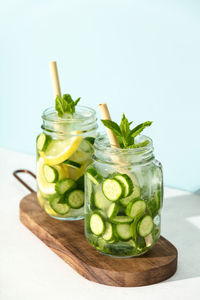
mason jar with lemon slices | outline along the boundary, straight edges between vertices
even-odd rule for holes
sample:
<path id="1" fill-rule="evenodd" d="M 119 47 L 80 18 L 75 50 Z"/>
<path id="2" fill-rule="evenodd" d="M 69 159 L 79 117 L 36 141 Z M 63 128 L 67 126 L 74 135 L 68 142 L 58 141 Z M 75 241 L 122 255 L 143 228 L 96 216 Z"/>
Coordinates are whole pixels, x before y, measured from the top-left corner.
<path id="1" fill-rule="evenodd" d="M 84 215 L 84 172 L 86 168 L 91 162 L 93 151 L 93 145 L 97 129 L 96 114 L 94 110 L 90 108 L 82 106 L 77 106 L 72 112 L 62 104 L 59 108 L 59 101 L 57 101 L 56 109 L 52 108 L 46 109 L 42 116 L 42 132 L 38 135 L 36 143 L 37 151 L 37 184 L 38 190 L 37 195 L 40 206 L 44 209 L 47 214 L 56 219 L 69 220 L 75 220 L 82 219 Z M 65 110 L 60 111 L 64 107 Z"/>

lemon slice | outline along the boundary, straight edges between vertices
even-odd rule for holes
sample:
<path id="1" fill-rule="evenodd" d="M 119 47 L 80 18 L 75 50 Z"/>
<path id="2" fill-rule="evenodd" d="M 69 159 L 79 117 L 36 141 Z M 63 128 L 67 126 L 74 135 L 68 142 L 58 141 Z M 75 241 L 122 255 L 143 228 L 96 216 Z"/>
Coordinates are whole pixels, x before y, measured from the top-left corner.
<path id="1" fill-rule="evenodd" d="M 64 175 L 63 178 L 68 178 L 70 177 L 69 169 L 67 165 L 63 164 L 59 165 L 62 167 Z M 61 179 L 62 179 L 62 178 L 58 178 Z"/>
<path id="2" fill-rule="evenodd" d="M 67 159 L 76 151 L 80 144 L 82 140 L 82 137 L 80 136 L 76 136 L 63 140 L 52 140 L 47 148 L 47 149 L 44 156 L 44 160 L 46 164 L 53 165 L 59 164 L 66 160 Z"/>
<path id="3" fill-rule="evenodd" d="M 43 172 L 44 160 L 45 159 L 41 158 L 38 160 L 37 167 L 37 182 L 39 190 L 44 194 L 51 195 L 56 193 L 55 188 L 55 183 L 48 183 L 47 180 L 46 180 Z"/>

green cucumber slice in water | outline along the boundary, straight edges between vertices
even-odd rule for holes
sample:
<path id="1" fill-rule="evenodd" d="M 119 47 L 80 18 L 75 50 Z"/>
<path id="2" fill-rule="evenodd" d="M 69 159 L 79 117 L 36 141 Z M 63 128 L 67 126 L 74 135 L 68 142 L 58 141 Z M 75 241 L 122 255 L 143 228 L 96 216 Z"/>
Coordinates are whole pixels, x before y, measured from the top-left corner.
<path id="1" fill-rule="evenodd" d="M 57 193 L 62 195 L 66 192 L 76 188 L 76 182 L 72 179 L 66 178 L 64 179 L 63 179 L 57 182 L 55 186 L 55 189 Z"/>
<path id="2" fill-rule="evenodd" d="M 68 159 L 64 161 L 63 164 L 65 164 L 73 168 L 77 168 L 75 169 L 80 168 L 81 168 L 82 165 L 81 164 L 71 160 Z"/>
<path id="3" fill-rule="evenodd" d="M 141 193 L 139 186 L 135 185 L 134 185 L 132 193 L 127 197 L 123 198 L 119 200 L 121 204 L 125 207 L 127 206 L 130 201 L 136 198 L 140 197 Z"/>
<path id="4" fill-rule="evenodd" d="M 108 208 L 111 202 L 105 197 L 102 191 L 101 186 L 99 186 L 96 191 L 94 197 L 94 203 L 97 208 L 102 209 L 103 209 L 103 210 Z"/>
<path id="5" fill-rule="evenodd" d="M 123 185 L 116 179 L 105 179 L 102 185 L 102 189 L 105 196 L 108 200 L 113 201 L 117 201 L 123 195 L 124 189 Z"/>
<path id="6" fill-rule="evenodd" d="M 47 182 L 51 183 L 55 183 L 58 179 L 59 175 L 57 170 L 53 167 L 46 165 L 44 165 L 43 170 L 45 178 L 47 181 Z"/>
<path id="7" fill-rule="evenodd" d="M 70 209 L 69 205 L 65 203 L 59 203 L 60 199 L 58 196 L 57 198 L 53 198 L 50 202 L 50 205 L 53 210 L 57 213 L 61 215 L 63 215 L 67 213 Z"/>
<path id="8" fill-rule="evenodd" d="M 143 217 L 139 222 L 137 226 L 137 230 L 139 234 L 141 237 L 145 237 L 149 235 L 152 232 L 153 228 L 154 224 L 153 226 L 153 221 L 151 216 L 149 215 L 147 215 Z"/>
<path id="9" fill-rule="evenodd" d="M 132 235 L 131 230 L 131 225 L 129 224 L 117 224 L 115 227 L 116 233 L 119 238 L 119 239 L 127 241 L 127 240 L 131 239 Z"/>
<path id="10" fill-rule="evenodd" d="M 74 190 L 70 192 L 69 193 L 67 196 L 67 202 L 70 207 L 76 209 L 81 208 L 84 204 L 84 192 L 81 190 Z"/>
<path id="11" fill-rule="evenodd" d="M 146 210 L 146 208 L 147 206 L 145 201 L 140 199 L 136 200 L 137 199 L 133 199 L 128 205 L 126 209 L 126 214 L 131 217 L 134 218 L 139 215 L 140 216 L 144 214 Z"/>
<path id="12" fill-rule="evenodd" d="M 37 149 L 40 151 L 45 151 L 48 145 L 52 138 L 51 137 L 51 136 L 44 134 L 46 133 L 42 133 L 37 137 L 36 146 L 37 144 Z"/>
<path id="13" fill-rule="evenodd" d="M 131 223 L 133 220 L 134 219 L 128 216 L 117 216 L 113 218 L 112 217 L 112 222 L 116 224 L 120 223 L 119 224 Z"/>
<path id="14" fill-rule="evenodd" d="M 133 183 L 130 177 L 126 174 L 118 174 L 113 177 L 117 179 L 117 180 L 121 182 L 121 183 L 124 187 L 124 193 L 123 197 L 127 197 L 128 196 L 133 192 Z"/>
<path id="15" fill-rule="evenodd" d="M 136 244 L 134 240 L 130 239 L 130 240 L 123 242 L 123 244 L 131 246 L 131 247 L 136 248 Z"/>
<path id="16" fill-rule="evenodd" d="M 91 167 L 87 169 L 86 172 L 87 177 L 95 184 L 97 185 L 97 184 L 101 183 L 102 179 L 102 176 L 93 168 Z"/>
<path id="17" fill-rule="evenodd" d="M 113 231 L 113 227 L 111 223 L 107 222 L 105 224 L 105 231 L 103 235 L 102 236 L 104 240 L 109 241 L 113 239 L 114 238 Z"/>
<path id="18" fill-rule="evenodd" d="M 109 207 L 107 211 L 107 215 L 109 219 L 111 219 L 117 216 L 117 215 L 119 211 L 119 205 L 117 203 L 113 202 Z"/>
<path id="19" fill-rule="evenodd" d="M 98 242 L 96 246 L 97 249 L 101 251 L 104 251 L 104 247 L 105 247 L 107 243 L 106 240 L 101 237 L 98 237 Z"/>
<path id="20" fill-rule="evenodd" d="M 105 226 L 104 221 L 101 215 L 100 214 L 95 212 L 95 214 L 94 212 L 90 218 L 90 228 L 93 233 L 98 236 L 99 235 L 103 234 L 104 230 L 105 230 Z"/>

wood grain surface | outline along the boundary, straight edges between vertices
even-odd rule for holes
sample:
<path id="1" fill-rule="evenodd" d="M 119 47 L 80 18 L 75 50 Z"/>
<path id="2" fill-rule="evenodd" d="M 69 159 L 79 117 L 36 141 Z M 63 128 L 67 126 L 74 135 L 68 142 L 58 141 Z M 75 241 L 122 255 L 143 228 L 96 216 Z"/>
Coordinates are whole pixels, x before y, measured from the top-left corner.
<path id="1" fill-rule="evenodd" d="M 159 240 L 152 250 L 140 257 L 124 259 L 105 256 L 97 252 L 86 240 L 84 234 L 84 221 L 62 221 L 51 218 L 42 210 L 37 201 L 37 197 L 35 193 L 31 193 L 22 199 L 20 203 L 20 220 L 29 229 L 68 264 L 80 274 L 89 280 L 102 284 L 114 286 L 128 287 L 135 286 L 142 286 L 157 283 L 167 279 L 175 273 L 177 268 L 177 250 L 169 241 L 162 237 Z"/>

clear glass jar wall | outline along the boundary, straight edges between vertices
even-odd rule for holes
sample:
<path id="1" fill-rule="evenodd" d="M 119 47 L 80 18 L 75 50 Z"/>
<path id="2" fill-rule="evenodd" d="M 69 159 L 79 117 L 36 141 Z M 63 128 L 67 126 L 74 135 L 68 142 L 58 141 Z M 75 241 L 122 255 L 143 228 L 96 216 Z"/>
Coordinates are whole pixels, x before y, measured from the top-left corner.
<path id="1" fill-rule="evenodd" d="M 91 162 L 93 151 L 93 145 L 96 134 L 97 127 L 96 118 L 96 114 L 94 110 L 88 107 L 78 106 L 74 115 L 66 114 L 61 118 L 58 117 L 56 111 L 52 108 L 45 110 L 42 116 L 43 121 L 42 128 L 42 132 L 37 138 L 36 144 L 37 152 L 37 184 L 38 190 L 37 194 L 40 205 L 51 217 L 64 220 L 75 220 L 83 218 L 84 192 L 84 173 L 85 169 Z"/>
<path id="2" fill-rule="evenodd" d="M 85 175 L 85 234 L 88 242 L 100 252 L 104 254 L 119 257 L 129 257 L 142 255 L 155 245 L 160 236 L 161 211 L 163 200 L 163 183 L 162 166 L 154 157 L 152 140 L 145 136 L 139 136 L 136 141 L 138 143 L 148 139 L 149 143 L 146 147 L 131 149 L 123 149 L 111 148 L 108 141 L 107 136 L 103 135 L 96 138 L 94 146 L 94 161 L 87 169 Z"/>

